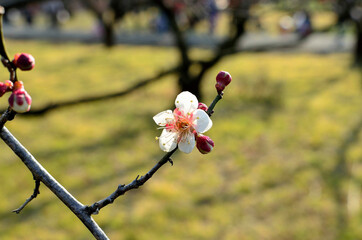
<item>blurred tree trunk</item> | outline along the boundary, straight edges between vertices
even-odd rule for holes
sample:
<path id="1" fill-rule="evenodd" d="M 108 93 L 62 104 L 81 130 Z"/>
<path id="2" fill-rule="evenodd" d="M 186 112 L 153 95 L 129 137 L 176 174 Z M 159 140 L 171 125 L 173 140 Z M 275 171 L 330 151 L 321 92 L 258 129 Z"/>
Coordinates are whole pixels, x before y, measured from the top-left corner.
<path id="1" fill-rule="evenodd" d="M 198 97 L 202 96 L 201 95 L 199 83 L 194 82 L 190 74 L 191 61 L 189 57 L 189 47 L 186 41 L 184 34 L 178 25 L 176 18 L 175 13 L 172 8 L 173 7 L 168 5 L 162 0 L 153 0 L 154 3 L 166 17 L 171 30 L 175 38 L 176 45 L 179 51 L 180 57 L 180 64 L 179 77 L 178 84 L 182 92 L 183 91 L 190 91 Z"/>
<path id="2" fill-rule="evenodd" d="M 115 21 L 115 13 L 114 9 L 110 8 L 109 7 L 106 11 L 102 12 L 99 18 L 100 24 L 101 22 L 103 33 L 102 31 L 103 41 L 105 45 L 105 46 L 110 47 L 114 46 L 116 44 L 115 37 L 114 29 Z"/>
<path id="3" fill-rule="evenodd" d="M 361 67 L 362 67 L 362 9 L 359 5 L 357 0 L 338 0 L 336 4 L 336 8 L 335 10 L 337 14 L 337 24 L 342 24 L 347 21 L 351 21 L 354 23 L 355 27 L 355 45 L 353 54 L 354 56 L 354 62 L 356 66 Z"/>
<path id="4" fill-rule="evenodd" d="M 256 2 L 255 0 L 235 0 L 231 1 L 229 10 L 234 18 L 230 24 L 230 31 L 225 41 L 220 44 L 214 51 L 214 56 L 208 60 L 194 60 L 189 57 L 189 49 L 190 47 L 186 41 L 185 32 L 181 30 L 177 23 L 175 14 L 171 6 L 167 5 L 163 0 L 153 0 L 153 1 L 165 15 L 167 18 L 172 32 L 175 37 L 176 43 L 181 58 L 178 84 L 181 91 L 189 91 L 196 95 L 200 99 L 202 99 L 202 93 L 201 88 L 204 75 L 217 63 L 226 55 L 234 53 L 238 51 L 237 46 L 238 42 L 245 32 L 245 24 L 249 17 L 249 7 Z"/>
<path id="5" fill-rule="evenodd" d="M 125 14 L 139 7 L 146 6 L 150 5 L 150 0 L 83 0 L 83 4 L 87 7 L 94 12 L 98 20 L 102 27 L 102 32 L 103 40 L 104 44 L 108 47 L 113 47 L 116 43 L 115 28 L 115 24 L 122 19 Z"/>
<path id="6" fill-rule="evenodd" d="M 360 67 L 362 67 L 362 25 L 361 21 L 359 21 L 355 23 L 356 27 L 356 40 L 354 52 L 354 60 L 356 64 Z"/>
<path id="7" fill-rule="evenodd" d="M 114 28 L 115 22 L 123 16 L 124 12 L 120 8 L 122 1 L 106 0 L 103 1 L 99 0 L 83 0 L 82 3 L 83 5 L 94 13 L 101 28 L 101 36 L 102 34 L 104 44 L 108 47 L 111 47 L 115 45 L 115 37 Z"/>

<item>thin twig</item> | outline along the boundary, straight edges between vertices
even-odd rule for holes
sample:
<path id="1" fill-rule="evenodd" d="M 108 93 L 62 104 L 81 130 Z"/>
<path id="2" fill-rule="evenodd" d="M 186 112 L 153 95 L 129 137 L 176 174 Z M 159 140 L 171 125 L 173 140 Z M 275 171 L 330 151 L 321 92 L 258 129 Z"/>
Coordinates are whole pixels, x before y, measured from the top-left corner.
<path id="1" fill-rule="evenodd" d="M 96 202 L 90 206 L 87 206 L 86 208 L 89 214 L 98 214 L 100 209 L 114 202 L 114 200 L 118 198 L 119 196 L 124 195 L 127 191 L 138 188 L 144 184 L 146 182 L 166 163 L 170 161 L 170 158 L 177 149 L 177 148 L 172 151 L 165 154 L 163 158 L 159 161 L 158 161 L 154 167 L 143 176 L 139 177 L 139 175 L 130 183 L 126 185 L 119 185 L 116 191 L 114 192 L 109 196 L 97 202 Z"/>
<path id="2" fill-rule="evenodd" d="M 212 115 L 214 112 L 214 108 L 218 102 L 219 101 L 221 100 L 223 96 L 223 92 L 221 92 L 221 93 L 217 95 L 211 104 L 208 108 L 207 113 L 209 116 L 213 116 Z"/>
<path id="3" fill-rule="evenodd" d="M 10 74 L 9 80 L 13 82 L 17 81 L 16 67 L 15 66 L 12 62 L 2 56 L 1 59 L 2 64 L 7 68 Z"/>
<path id="4" fill-rule="evenodd" d="M 40 180 L 35 179 L 35 187 L 32 195 L 27 199 L 26 200 L 20 207 L 12 211 L 13 212 L 17 213 L 18 215 L 27 204 L 35 198 L 36 198 L 38 194 L 40 194 L 39 188 L 40 186 Z"/>

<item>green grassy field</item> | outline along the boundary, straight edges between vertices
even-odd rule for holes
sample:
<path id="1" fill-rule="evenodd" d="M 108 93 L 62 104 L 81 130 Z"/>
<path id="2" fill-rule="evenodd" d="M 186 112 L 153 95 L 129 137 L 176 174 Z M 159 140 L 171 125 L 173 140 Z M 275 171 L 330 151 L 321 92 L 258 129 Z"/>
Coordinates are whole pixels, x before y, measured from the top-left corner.
<path id="1" fill-rule="evenodd" d="M 173 158 L 174 166 L 166 165 L 140 189 L 129 192 L 94 217 L 111 239 L 130 240 L 152 239 L 165 240 L 196 239 L 257 240 L 362 239 L 361 183 L 362 179 L 361 118 L 361 74 L 350 68 L 351 57 L 347 54 L 318 55 L 285 53 L 244 54 L 230 56 L 218 64 L 205 79 L 203 89 L 206 104 L 215 97 L 215 77 L 219 70 L 230 71 L 234 80 L 225 92 L 225 97 L 216 107 L 213 118 L 214 126 L 207 134 L 215 141 L 215 149 L 210 155 L 202 155 L 196 150 L 190 154 L 177 153 Z M 173 104 L 177 91 L 175 77 L 168 77 L 163 80 L 122 98 L 57 110 L 42 117 L 25 118 L 20 116 L 6 125 L 9 129 L 53 176 L 84 204 L 91 204 L 113 192 L 119 184 L 129 183 L 139 174 L 145 174 L 163 155 L 155 139 L 160 133 L 152 119 L 155 114 L 168 108 Z M 56 101 L 109 92 L 129 86 L 139 79 L 152 75 L 177 63 L 177 53 L 171 48 L 118 46 L 111 50 L 104 49 L 101 45 L 86 45 L 72 44 L 54 45 L 44 42 L 25 42 L 7 40 L 10 55 L 22 51 L 32 53 L 36 59 L 36 68 L 30 72 L 20 72 L 19 76 L 32 96 L 34 108 Z M 49 190 L 42 186 L 40 195 L 18 215 L 10 211 L 20 206 L 33 190 L 32 175 L 4 143 L 0 141 L 0 177 L 2 184 L 0 191 L 0 240 L 27 239 L 92 239 L 91 235 L 81 223 Z M 4 68 L 0 73 L 4 81 L 9 77 Z M 1 109 L 8 105 L 4 96 L 0 102 Z M 344 165 L 348 169 L 345 174 L 336 174 Z M 195 56 L 209 53 L 199 50 L 194 50 Z M 348 139 L 354 132 L 358 136 Z M 342 194 L 342 200 L 337 199 L 338 194 Z"/>

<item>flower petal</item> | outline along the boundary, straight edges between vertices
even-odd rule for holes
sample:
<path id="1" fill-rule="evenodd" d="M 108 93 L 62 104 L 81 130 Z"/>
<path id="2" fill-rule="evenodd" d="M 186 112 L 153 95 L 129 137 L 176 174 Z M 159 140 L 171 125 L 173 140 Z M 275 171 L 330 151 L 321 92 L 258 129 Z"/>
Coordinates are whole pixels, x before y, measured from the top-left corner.
<path id="1" fill-rule="evenodd" d="M 193 119 L 194 117 L 193 123 L 195 130 L 199 133 L 203 133 L 209 130 L 212 126 L 212 121 L 208 115 L 204 110 L 198 109 L 193 112 Z"/>
<path id="2" fill-rule="evenodd" d="M 159 138 L 159 145 L 162 151 L 169 152 L 176 148 L 177 144 L 178 133 L 170 130 L 164 129 L 162 132 L 161 136 Z"/>
<path id="3" fill-rule="evenodd" d="M 168 110 L 161 112 L 154 116 L 153 119 L 156 123 L 156 124 L 160 126 L 164 126 L 171 121 L 174 120 L 174 116 L 171 110 Z"/>
<path id="4" fill-rule="evenodd" d="M 198 108 L 198 101 L 195 95 L 187 91 L 183 91 L 185 92 L 181 92 L 177 97 L 175 101 L 175 105 L 179 110 L 185 114 L 190 113 L 193 111 Z"/>
<path id="5" fill-rule="evenodd" d="M 190 132 L 186 133 L 185 134 L 178 144 L 179 150 L 185 153 L 190 153 L 193 149 L 194 148 L 196 143 L 194 134 Z"/>

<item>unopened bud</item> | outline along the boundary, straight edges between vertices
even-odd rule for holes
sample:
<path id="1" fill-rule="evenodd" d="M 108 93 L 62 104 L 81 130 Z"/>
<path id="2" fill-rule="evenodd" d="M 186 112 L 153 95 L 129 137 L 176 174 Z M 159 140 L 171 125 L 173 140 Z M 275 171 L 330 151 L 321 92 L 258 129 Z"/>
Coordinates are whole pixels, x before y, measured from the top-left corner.
<path id="1" fill-rule="evenodd" d="M 0 97 L 4 95 L 6 92 L 11 91 L 13 87 L 13 83 L 11 81 L 7 80 L 4 82 L 6 83 L 0 82 Z"/>
<path id="2" fill-rule="evenodd" d="M 215 86 L 217 90 L 218 94 L 222 94 L 221 93 L 230 82 L 231 82 L 232 78 L 230 74 L 228 72 L 224 71 L 220 71 L 217 75 L 216 78 L 216 82 L 217 82 Z"/>
<path id="3" fill-rule="evenodd" d="M 202 134 L 198 134 L 196 138 L 196 145 L 198 149 L 202 154 L 206 154 L 212 151 L 214 146 L 214 144 L 213 140 L 209 137 Z"/>
<path id="4" fill-rule="evenodd" d="M 208 108 L 206 104 L 199 102 L 198 105 L 198 109 L 205 110 L 203 111 L 207 112 Z"/>
<path id="5" fill-rule="evenodd" d="M 9 102 L 10 107 L 15 111 L 19 113 L 23 113 L 29 111 L 30 109 L 32 100 L 30 96 L 25 90 L 26 89 L 20 88 L 22 89 L 14 90 L 8 100 Z"/>
<path id="6" fill-rule="evenodd" d="M 33 69 L 35 65 L 35 60 L 33 56 L 29 54 L 25 53 L 19 53 L 15 54 L 13 62 L 15 66 L 24 71 L 27 71 Z"/>

